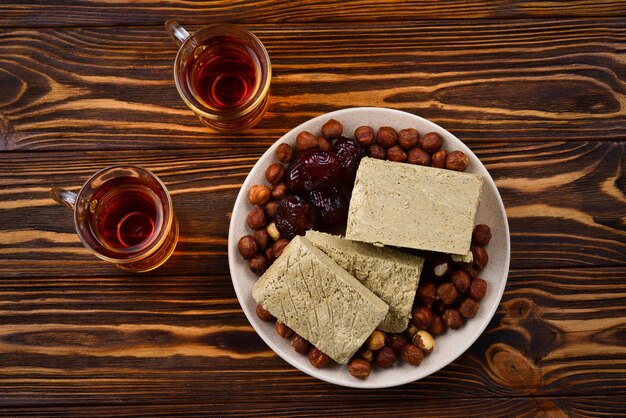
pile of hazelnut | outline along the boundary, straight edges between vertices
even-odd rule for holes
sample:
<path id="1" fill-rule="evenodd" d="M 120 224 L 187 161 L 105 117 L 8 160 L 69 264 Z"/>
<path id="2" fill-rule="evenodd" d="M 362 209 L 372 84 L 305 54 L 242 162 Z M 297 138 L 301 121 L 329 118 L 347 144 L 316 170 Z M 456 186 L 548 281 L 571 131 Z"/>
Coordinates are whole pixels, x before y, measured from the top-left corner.
<path id="1" fill-rule="evenodd" d="M 295 148 L 283 142 L 276 149 L 276 161 L 267 167 L 265 175 L 268 184 L 254 185 L 248 191 L 249 202 L 255 207 L 247 214 L 247 225 L 254 232 L 239 239 L 238 249 L 252 272 L 262 275 L 284 249 L 294 235 L 302 235 L 309 229 L 319 229 L 345 223 L 349 203 L 341 189 L 352 187 L 360 159 L 365 156 L 464 172 L 468 165 L 469 159 L 463 152 L 442 150 L 443 138 L 436 132 L 427 133 L 421 137 L 415 128 L 397 130 L 384 126 L 375 131 L 371 126 L 359 126 L 354 133 L 354 138 L 343 138 L 343 125 L 332 118 L 322 127 L 320 136 L 303 130 L 296 136 Z M 473 233 L 472 261 L 454 260 L 451 255 L 423 252 L 426 261 L 408 328 L 402 333 L 387 334 L 378 330 L 374 331 L 350 362 L 348 368 L 352 376 L 365 379 L 371 372 L 373 363 L 382 368 L 391 367 L 399 358 L 416 367 L 436 347 L 432 335 L 442 334 L 446 329 L 458 329 L 464 320 L 476 316 L 480 301 L 486 293 L 487 283 L 477 275 L 487 263 L 488 257 L 485 248 L 492 235 L 487 225 L 477 225 Z M 258 305 L 255 312 L 262 321 L 275 321 L 276 332 L 283 338 L 289 338 L 296 353 L 307 354 L 311 364 L 318 369 L 330 363 L 329 357 Z"/>

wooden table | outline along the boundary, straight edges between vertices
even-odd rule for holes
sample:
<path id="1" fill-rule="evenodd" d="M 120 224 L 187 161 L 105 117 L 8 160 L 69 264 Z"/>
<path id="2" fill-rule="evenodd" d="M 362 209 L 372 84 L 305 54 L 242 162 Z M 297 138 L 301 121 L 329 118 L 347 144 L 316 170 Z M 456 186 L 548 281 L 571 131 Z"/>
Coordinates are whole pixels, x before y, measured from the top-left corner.
<path id="1" fill-rule="evenodd" d="M 615 1 L 448 1 L 374 2 L 290 1 L 206 2 L 11 0 L 0 3 L 0 376 L 0 416 L 67 415 L 103 416 L 204 414 L 269 416 L 300 415 L 536 416 L 618 415 L 626 409 L 626 3 Z M 439 123 L 467 143 L 488 167 L 504 199 L 512 233 L 511 270 L 504 298 L 488 329 L 464 355 L 443 370 L 419 382 L 387 390 L 352 390 L 317 381 L 290 366 L 269 350 L 246 321 L 235 296 L 228 272 L 226 245 L 229 215 L 242 180 L 264 150 L 290 128 L 320 113 L 351 106 L 384 106 L 409 111 Z M 75 235 L 70 212 L 49 199 L 51 185 L 75 190 L 96 170 L 115 163 L 136 163 L 157 173 L 171 189 L 182 232 L 177 252 L 164 267 L 144 275 L 128 275 L 90 255 Z M 272 99 L 268 114 L 256 128 L 237 134 L 217 134 L 204 129 L 178 97 L 171 74 L 176 48 L 163 29 L 163 20 L 172 17 L 193 29 L 210 22 L 239 22 L 257 34 L 267 47 L 273 63 Z"/>

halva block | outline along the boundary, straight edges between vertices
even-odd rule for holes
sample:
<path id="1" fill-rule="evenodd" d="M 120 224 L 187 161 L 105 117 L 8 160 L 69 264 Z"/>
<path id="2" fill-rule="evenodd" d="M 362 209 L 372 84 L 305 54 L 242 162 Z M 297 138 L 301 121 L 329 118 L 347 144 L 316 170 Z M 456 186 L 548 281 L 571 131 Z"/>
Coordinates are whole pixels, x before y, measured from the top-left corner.
<path id="1" fill-rule="evenodd" d="M 296 236 L 287 246 L 280 257 L 276 260 L 254 286 L 252 294 L 254 300 L 288 326 L 338 363 L 345 365 L 367 338 L 384 318 L 388 311 L 388 305 L 303 237 Z"/>
<path id="2" fill-rule="evenodd" d="M 477 209 L 479 205 L 483 179 L 480 175 L 369 158 L 363 158 L 357 173 L 350 203 L 346 234 L 346 238 L 369 243 L 442 252 L 451 254 L 466 255 L 470 249 L 471 240 Z"/>
<path id="3" fill-rule="evenodd" d="M 376 295 L 389 305 L 389 311 L 377 328 L 384 331 L 398 333 L 403 332 L 407 327 L 424 261 L 422 257 L 407 254 L 387 248 L 381 248 L 370 244 L 348 240 L 341 237 L 311 230 L 304 235 L 312 244 L 330 257 L 340 266 L 353 276 Z"/>

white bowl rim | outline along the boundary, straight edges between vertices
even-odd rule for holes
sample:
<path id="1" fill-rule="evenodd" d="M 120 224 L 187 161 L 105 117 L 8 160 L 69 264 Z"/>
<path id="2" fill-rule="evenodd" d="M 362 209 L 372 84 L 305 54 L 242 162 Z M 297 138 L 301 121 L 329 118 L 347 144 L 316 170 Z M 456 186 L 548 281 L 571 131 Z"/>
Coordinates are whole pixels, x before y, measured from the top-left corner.
<path id="1" fill-rule="evenodd" d="M 341 386 L 363 389 L 371 389 L 393 387 L 413 382 L 425 378 L 447 366 L 467 351 L 470 347 L 482 334 L 493 318 L 500 304 L 508 277 L 510 262 L 510 232 L 506 213 L 502 199 L 493 179 L 482 163 L 466 145 L 454 135 L 434 122 L 411 113 L 391 108 L 375 107 L 351 107 L 329 112 L 308 120 L 290 130 L 271 145 L 257 161 L 248 174 L 237 196 L 231 215 L 228 239 L 228 256 L 231 279 L 239 303 L 253 329 L 276 354 L 295 368 L 311 376 L 327 382 Z M 257 321 L 256 312 L 250 311 L 242 300 L 252 295 L 243 295 L 233 275 L 233 270 L 237 263 L 238 253 L 236 249 L 239 237 L 234 237 L 236 225 L 234 225 L 235 211 L 243 206 L 247 197 L 246 191 L 252 184 L 252 179 L 250 175 L 258 167 L 260 163 L 274 154 L 277 147 L 289 137 L 303 130 L 302 125 L 309 124 L 321 124 L 331 118 L 339 120 L 345 115 L 356 111 L 388 113 L 413 118 L 423 124 L 430 125 L 437 130 L 445 132 L 449 137 L 457 142 L 456 146 L 462 151 L 476 160 L 484 170 L 485 183 L 483 187 L 489 187 L 493 189 L 502 216 L 506 248 L 502 281 L 504 282 L 496 296 L 495 303 L 490 307 L 486 318 L 470 338 L 457 346 L 451 356 L 427 373 L 416 377 L 419 373 L 420 367 L 415 368 L 415 373 L 407 373 L 403 378 L 381 383 L 368 383 L 368 379 L 360 379 L 348 380 L 324 373 L 324 369 L 313 368 L 305 370 L 294 360 L 295 356 L 303 356 L 293 351 L 286 355 L 282 355 L 283 350 L 274 343 L 264 332 L 260 332 L 253 324 Z"/>

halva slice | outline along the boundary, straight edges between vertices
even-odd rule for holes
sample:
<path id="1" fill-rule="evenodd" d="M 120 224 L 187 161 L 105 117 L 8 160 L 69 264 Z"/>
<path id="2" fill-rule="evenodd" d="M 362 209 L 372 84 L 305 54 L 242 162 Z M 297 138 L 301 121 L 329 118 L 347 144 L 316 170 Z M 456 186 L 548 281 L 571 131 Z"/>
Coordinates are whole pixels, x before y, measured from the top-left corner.
<path id="1" fill-rule="evenodd" d="M 388 311 L 388 305 L 303 237 L 296 236 L 287 246 L 281 255 L 255 284 L 252 294 L 255 301 L 288 326 L 338 363 L 346 364 L 367 338 L 384 318 Z"/>
<path id="2" fill-rule="evenodd" d="M 470 250 L 471 240 L 477 209 L 479 205 L 483 178 L 479 175 L 363 157 L 359 166 L 350 203 L 346 234 L 346 238 L 370 243 L 464 255 Z"/>
<path id="3" fill-rule="evenodd" d="M 407 327 L 418 284 L 424 261 L 422 257 L 407 254 L 387 248 L 377 247 L 371 244 L 353 241 L 325 233 L 311 230 L 304 235 L 313 245 L 321 250 L 381 299 L 389 305 L 389 311 L 377 328 L 384 331 L 398 333 L 403 332 Z"/>

